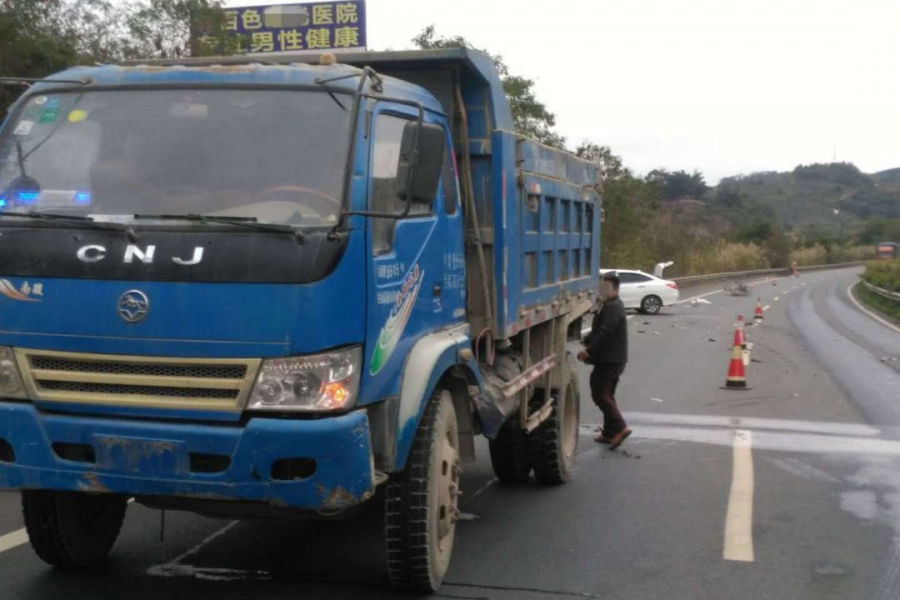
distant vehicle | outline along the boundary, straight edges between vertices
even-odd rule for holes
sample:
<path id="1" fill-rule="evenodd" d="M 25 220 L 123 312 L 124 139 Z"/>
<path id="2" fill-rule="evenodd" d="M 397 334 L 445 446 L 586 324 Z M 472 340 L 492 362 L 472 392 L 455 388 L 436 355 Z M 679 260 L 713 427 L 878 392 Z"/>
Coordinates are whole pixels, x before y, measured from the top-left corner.
<path id="1" fill-rule="evenodd" d="M 614 272 L 618 275 L 621 284 L 619 293 L 626 309 L 634 309 L 645 314 L 658 314 L 662 307 L 674 304 L 679 300 L 680 293 L 676 282 L 659 278 L 641 271 L 614 269 L 600 269 L 601 276 L 607 273 Z"/>
<path id="2" fill-rule="evenodd" d="M 750 287 L 746 283 L 738 282 L 730 286 L 726 286 L 723 288 L 726 293 L 732 296 L 748 296 L 750 292 Z"/>
<path id="3" fill-rule="evenodd" d="M 878 244 L 877 251 L 877 259 L 892 259 L 900 256 L 900 244 L 889 242 L 882 242 Z"/>

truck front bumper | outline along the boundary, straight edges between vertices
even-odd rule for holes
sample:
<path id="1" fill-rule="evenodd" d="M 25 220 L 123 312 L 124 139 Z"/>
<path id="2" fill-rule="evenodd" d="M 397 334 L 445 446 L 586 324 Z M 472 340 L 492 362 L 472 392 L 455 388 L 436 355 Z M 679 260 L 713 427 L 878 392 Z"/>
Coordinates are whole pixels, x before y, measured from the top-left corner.
<path id="1" fill-rule="evenodd" d="M 327 418 L 303 420 L 253 417 L 244 425 L 211 425 L 153 422 L 51 414 L 39 411 L 31 404 L 0 402 L 0 489 L 45 489 L 225 500 L 256 501 L 276 506 L 309 509 L 337 509 L 361 503 L 374 493 L 375 477 L 368 421 L 365 409 Z"/>

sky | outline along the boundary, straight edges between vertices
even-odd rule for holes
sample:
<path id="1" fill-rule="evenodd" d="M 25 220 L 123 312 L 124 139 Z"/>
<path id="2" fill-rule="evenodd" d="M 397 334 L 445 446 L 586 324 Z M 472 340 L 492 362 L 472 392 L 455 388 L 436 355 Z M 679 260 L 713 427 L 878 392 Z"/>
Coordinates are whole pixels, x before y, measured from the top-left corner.
<path id="1" fill-rule="evenodd" d="M 611 147 L 635 172 L 644 173 L 655 168 L 700 170 L 711 184 L 726 176 L 771 170 L 783 171 L 812 162 L 848 161 L 867 173 L 900 166 L 900 34 L 900 2 L 861 0 L 807 2 L 803 0 L 555 0 L 549 3 L 524 0 L 367 0 L 369 49 L 405 49 L 423 28 L 433 23 L 440 35 L 462 35 L 476 46 L 502 55 L 513 73 L 534 79 L 536 96 L 557 116 L 557 129 L 573 148 L 586 139 Z M 227 7 L 289 3 L 276 1 L 228 0 Z"/>

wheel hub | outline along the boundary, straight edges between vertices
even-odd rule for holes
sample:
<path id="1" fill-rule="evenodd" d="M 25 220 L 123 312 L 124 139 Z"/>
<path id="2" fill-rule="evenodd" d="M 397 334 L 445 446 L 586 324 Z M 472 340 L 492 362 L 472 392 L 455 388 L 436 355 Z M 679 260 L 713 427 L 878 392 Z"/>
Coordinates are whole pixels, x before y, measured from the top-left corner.
<path id="1" fill-rule="evenodd" d="M 437 509 L 439 548 L 441 552 L 447 551 L 452 544 L 452 536 L 459 513 L 458 507 L 459 485 L 459 464 L 458 451 L 455 447 L 449 430 L 441 438 L 438 450 L 438 486 Z"/>

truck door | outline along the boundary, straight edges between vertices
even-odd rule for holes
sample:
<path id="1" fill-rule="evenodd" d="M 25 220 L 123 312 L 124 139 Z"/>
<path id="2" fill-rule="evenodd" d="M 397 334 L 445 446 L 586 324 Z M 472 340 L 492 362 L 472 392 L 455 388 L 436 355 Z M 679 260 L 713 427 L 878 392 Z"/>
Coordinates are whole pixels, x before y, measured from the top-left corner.
<path id="1" fill-rule="evenodd" d="M 369 401 L 398 393 L 400 372 L 411 346 L 419 337 L 465 319 L 465 278 L 462 215 L 459 205 L 452 148 L 448 134 L 441 181 L 432 204 L 413 203 L 409 218 L 401 219 L 367 218 L 370 261 L 367 286 L 369 292 L 366 344 L 361 401 Z M 416 117 L 409 107 L 380 102 L 373 114 L 370 138 L 369 211 L 401 213 L 405 202 L 396 196 L 395 186 L 400 146 L 404 127 Z M 426 121 L 440 124 L 447 132 L 446 119 L 426 112 Z"/>

